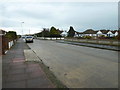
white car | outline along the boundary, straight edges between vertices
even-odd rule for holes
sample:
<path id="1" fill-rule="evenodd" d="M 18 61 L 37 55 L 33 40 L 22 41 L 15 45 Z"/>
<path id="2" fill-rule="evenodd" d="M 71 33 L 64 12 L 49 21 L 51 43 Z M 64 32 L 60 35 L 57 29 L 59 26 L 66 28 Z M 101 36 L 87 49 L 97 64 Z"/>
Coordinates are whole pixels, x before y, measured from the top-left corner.
<path id="1" fill-rule="evenodd" d="M 25 39 L 26 44 L 28 42 L 32 42 L 33 44 L 33 36 L 26 36 Z"/>

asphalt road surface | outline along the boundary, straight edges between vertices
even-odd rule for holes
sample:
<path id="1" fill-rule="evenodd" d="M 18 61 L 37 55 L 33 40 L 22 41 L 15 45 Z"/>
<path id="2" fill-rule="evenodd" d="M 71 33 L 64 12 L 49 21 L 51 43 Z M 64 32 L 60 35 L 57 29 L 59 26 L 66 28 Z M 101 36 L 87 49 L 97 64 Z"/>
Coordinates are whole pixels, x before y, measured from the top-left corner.
<path id="1" fill-rule="evenodd" d="M 43 61 L 47 66 L 49 66 L 51 71 L 55 74 L 57 78 L 63 82 L 68 88 L 117 88 L 118 86 L 118 53 L 117 51 L 113 51 L 101 49 L 92 48 L 88 47 L 72 45 L 68 44 L 60 43 L 54 42 L 56 41 L 42 40 L 34 40 L 34 43 L 28 43 L 29 47 L 36 52 L 36 53 Z"/>

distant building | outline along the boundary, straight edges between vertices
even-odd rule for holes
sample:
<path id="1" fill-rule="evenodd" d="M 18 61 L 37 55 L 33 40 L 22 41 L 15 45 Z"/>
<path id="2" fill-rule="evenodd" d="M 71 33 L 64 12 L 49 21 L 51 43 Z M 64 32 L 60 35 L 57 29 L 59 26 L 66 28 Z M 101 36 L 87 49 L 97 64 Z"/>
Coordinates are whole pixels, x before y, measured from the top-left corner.
<path id="1" fill-rule="evenodd" d="M 80 37 L 84 36 L 83 32 L 79 32 L 75 31 L 75 36 L 73 37 Z"/>
<path id="2" fill-rule="evenodd" d="M 79 37 L 88 36 L 97 36 L 97 32 L 99 31 L 95 31 L 91 29 L 89 29 L 83 32 L 75 32 L 75 37 Z"/>
<path id="3" fill-rule="evenodd" d="M 103 36 L 103 35 L 107 37 L 108 35 L 106 34 L 110 31 L 108 30 L 99 30 L 97 33 L 97 35 L 98 37 Z"/>
<path id="4" fill-rule="evenodd" d="M 91 29 L 89 29 L 83 32 L 84 36 L 97 36 L 97 32 L 99 31 L 95 31 Z"/>
<path id="5" fill-rule="evenodd" d="M 62 31 L 62 33 L 60 35 L 64 37 L 67 37 L 67 31 Z"/>
<path id="6" fill-rule="evenodd" d="M 99 30 L 95 31 L 91 29 L 89 29 L 83 32 L 79 32 L 75 31 L 75 36 L 73 37 L 80 37 L 87 36 L 98 37 L 102 36 L 109 37 L 113 37 L 118 35 L 118 30 Z"/>

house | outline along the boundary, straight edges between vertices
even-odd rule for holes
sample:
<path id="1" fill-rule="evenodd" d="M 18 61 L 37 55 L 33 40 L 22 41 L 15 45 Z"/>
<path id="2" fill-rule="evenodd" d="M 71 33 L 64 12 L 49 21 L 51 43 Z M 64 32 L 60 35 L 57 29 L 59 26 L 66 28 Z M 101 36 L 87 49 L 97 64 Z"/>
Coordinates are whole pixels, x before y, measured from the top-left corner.
<path id="1" fill-rule="evenodd" d="M 0 30 L 0 35 L 5 35 L 6 33 L 7 32 L 1 29 Z"/>
<path id="2" fill-rule="evenodd" d="M 2 55 L 6 52 L 4 52 L 7 46 L 6 42 L 5 41 L 4 35 L 6 34 L 6 31 L 5 31 L 1 29 L 0 30 L 0 55 Z"/>
<path id="3" fill-rule="evenodd" d="M 118 30 L 110 31 L 112 30 L 99 30 L 97 33 L 97 35 L 98 37 L 104 35 L 106 37 L 113 37 L 118 35 Z"/>
<path id="4" fill-rule="evenodd" d="M 64 37 L 68 36 L 67 35 L 67 31 L 62 31 L 60 35 Z"/>
<path id="5" fill-rule="evenodd" d="M 113 34 L 113 36 L 117 36 L 117 32 L 115 30 L 110 32 L 114 33 Z"/>
<path id="6" fill-rule="evenodd" d="M 107 36 L 110 37 L 114 37 L 115 36 L 112 31 L 109 30 L 107 33 Z"/>
<path id="7" fill-rule="evenodd" d="M 108 31 L 111 31 L 109 30 L 100 30 L 96 33 L 98 37 L 102 36 L 102 35 L 106 37 L 108 36 L 108 34 L 112 33 Z"/>
<path id="8" fill-rule="evenodd" d="M 90 29 L 87 30 L 83 32 L 79 32 L 75 31 L 75 33 L 74 37 L 81 37 L 85 36 L 98 37 L 104 36 L 107 37 L 111 37 L 118 36 L 118 35 L 120 32 L 120 31 L 116 30 L 104 30 L 106 29 L 100 30 L 95 30 L 97 31 Z"/>
<path id="9" fill-rule="evenodd" d="M 96 33 L 99 31 L 95 31 L 91 29 L 89 29 L 83 32 L 77 32 L 76 30 L 75 35 L 75 37 L 79 37 L 88 36 L 96 36 Z"/>
<path id="10" fill-rule="evenodd" d="M 84 36 L 83 32 L 79 32 L 75 31 L 75 33 L 74 37 L 80 37 Z"/>
<path id="11" fill-rule="evenodd" d="M 97 36 L 97 34 L 95 34 L 99 31 L 95 31 L 91 29 L 89 29 L 83 32 L 84 36 Z"/>
<path id="12" fill-rule="evenodd" d="M 114 33 L 113 34 L 113 36 L 117 36 L 119 31 L 117 30 L 115 30 L 110 32 Z"/>

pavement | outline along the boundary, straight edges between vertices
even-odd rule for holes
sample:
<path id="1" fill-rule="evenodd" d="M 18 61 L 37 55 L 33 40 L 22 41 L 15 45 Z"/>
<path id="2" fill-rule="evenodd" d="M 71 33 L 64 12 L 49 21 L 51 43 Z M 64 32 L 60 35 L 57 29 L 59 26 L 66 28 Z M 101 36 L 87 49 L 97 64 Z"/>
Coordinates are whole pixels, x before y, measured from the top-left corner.
<path id="1" fill-rule="evenodd" d="M 39 58 L 38 57 L 35 53 L 35 52 L 30 49 L 28 50 L 24 50 L 25 60 L 26 61 L 31 62 L 29 61 L 34 62 L 41 62 L 41 59 Z"/>
<path id="2" fill-rule="evenodd" d="M 24 50 L 29 50 L 31 49 L 27 46 L 28 45 L 21 40 L 18 40 L 16 44 L 7 52 L 7 54 L 2 57 L 2 77 L 3 75 L 2 80 L 2 88 L 53 88 L 55 87 L 52 83 L 47 77 L 42 69 L 38 63 L 34 62 L 25 62 Z"/>
<path id="3" fill-rule="evenodd" d="M 118 51 L 108 50 L 104 49 L 100 49 L 96 48 L 88 47 L 73 45 L 69 44 L 59 43 L 55 41 L 45 40 L 34 40 L 34 43 L 28 43 L 28 46 L 36 53 L 38 57 L 40 57 L 45 65 L 49 67 L 49 68 L 60 81 L 69 88 L 117 88 L 118 86 Z"/>

